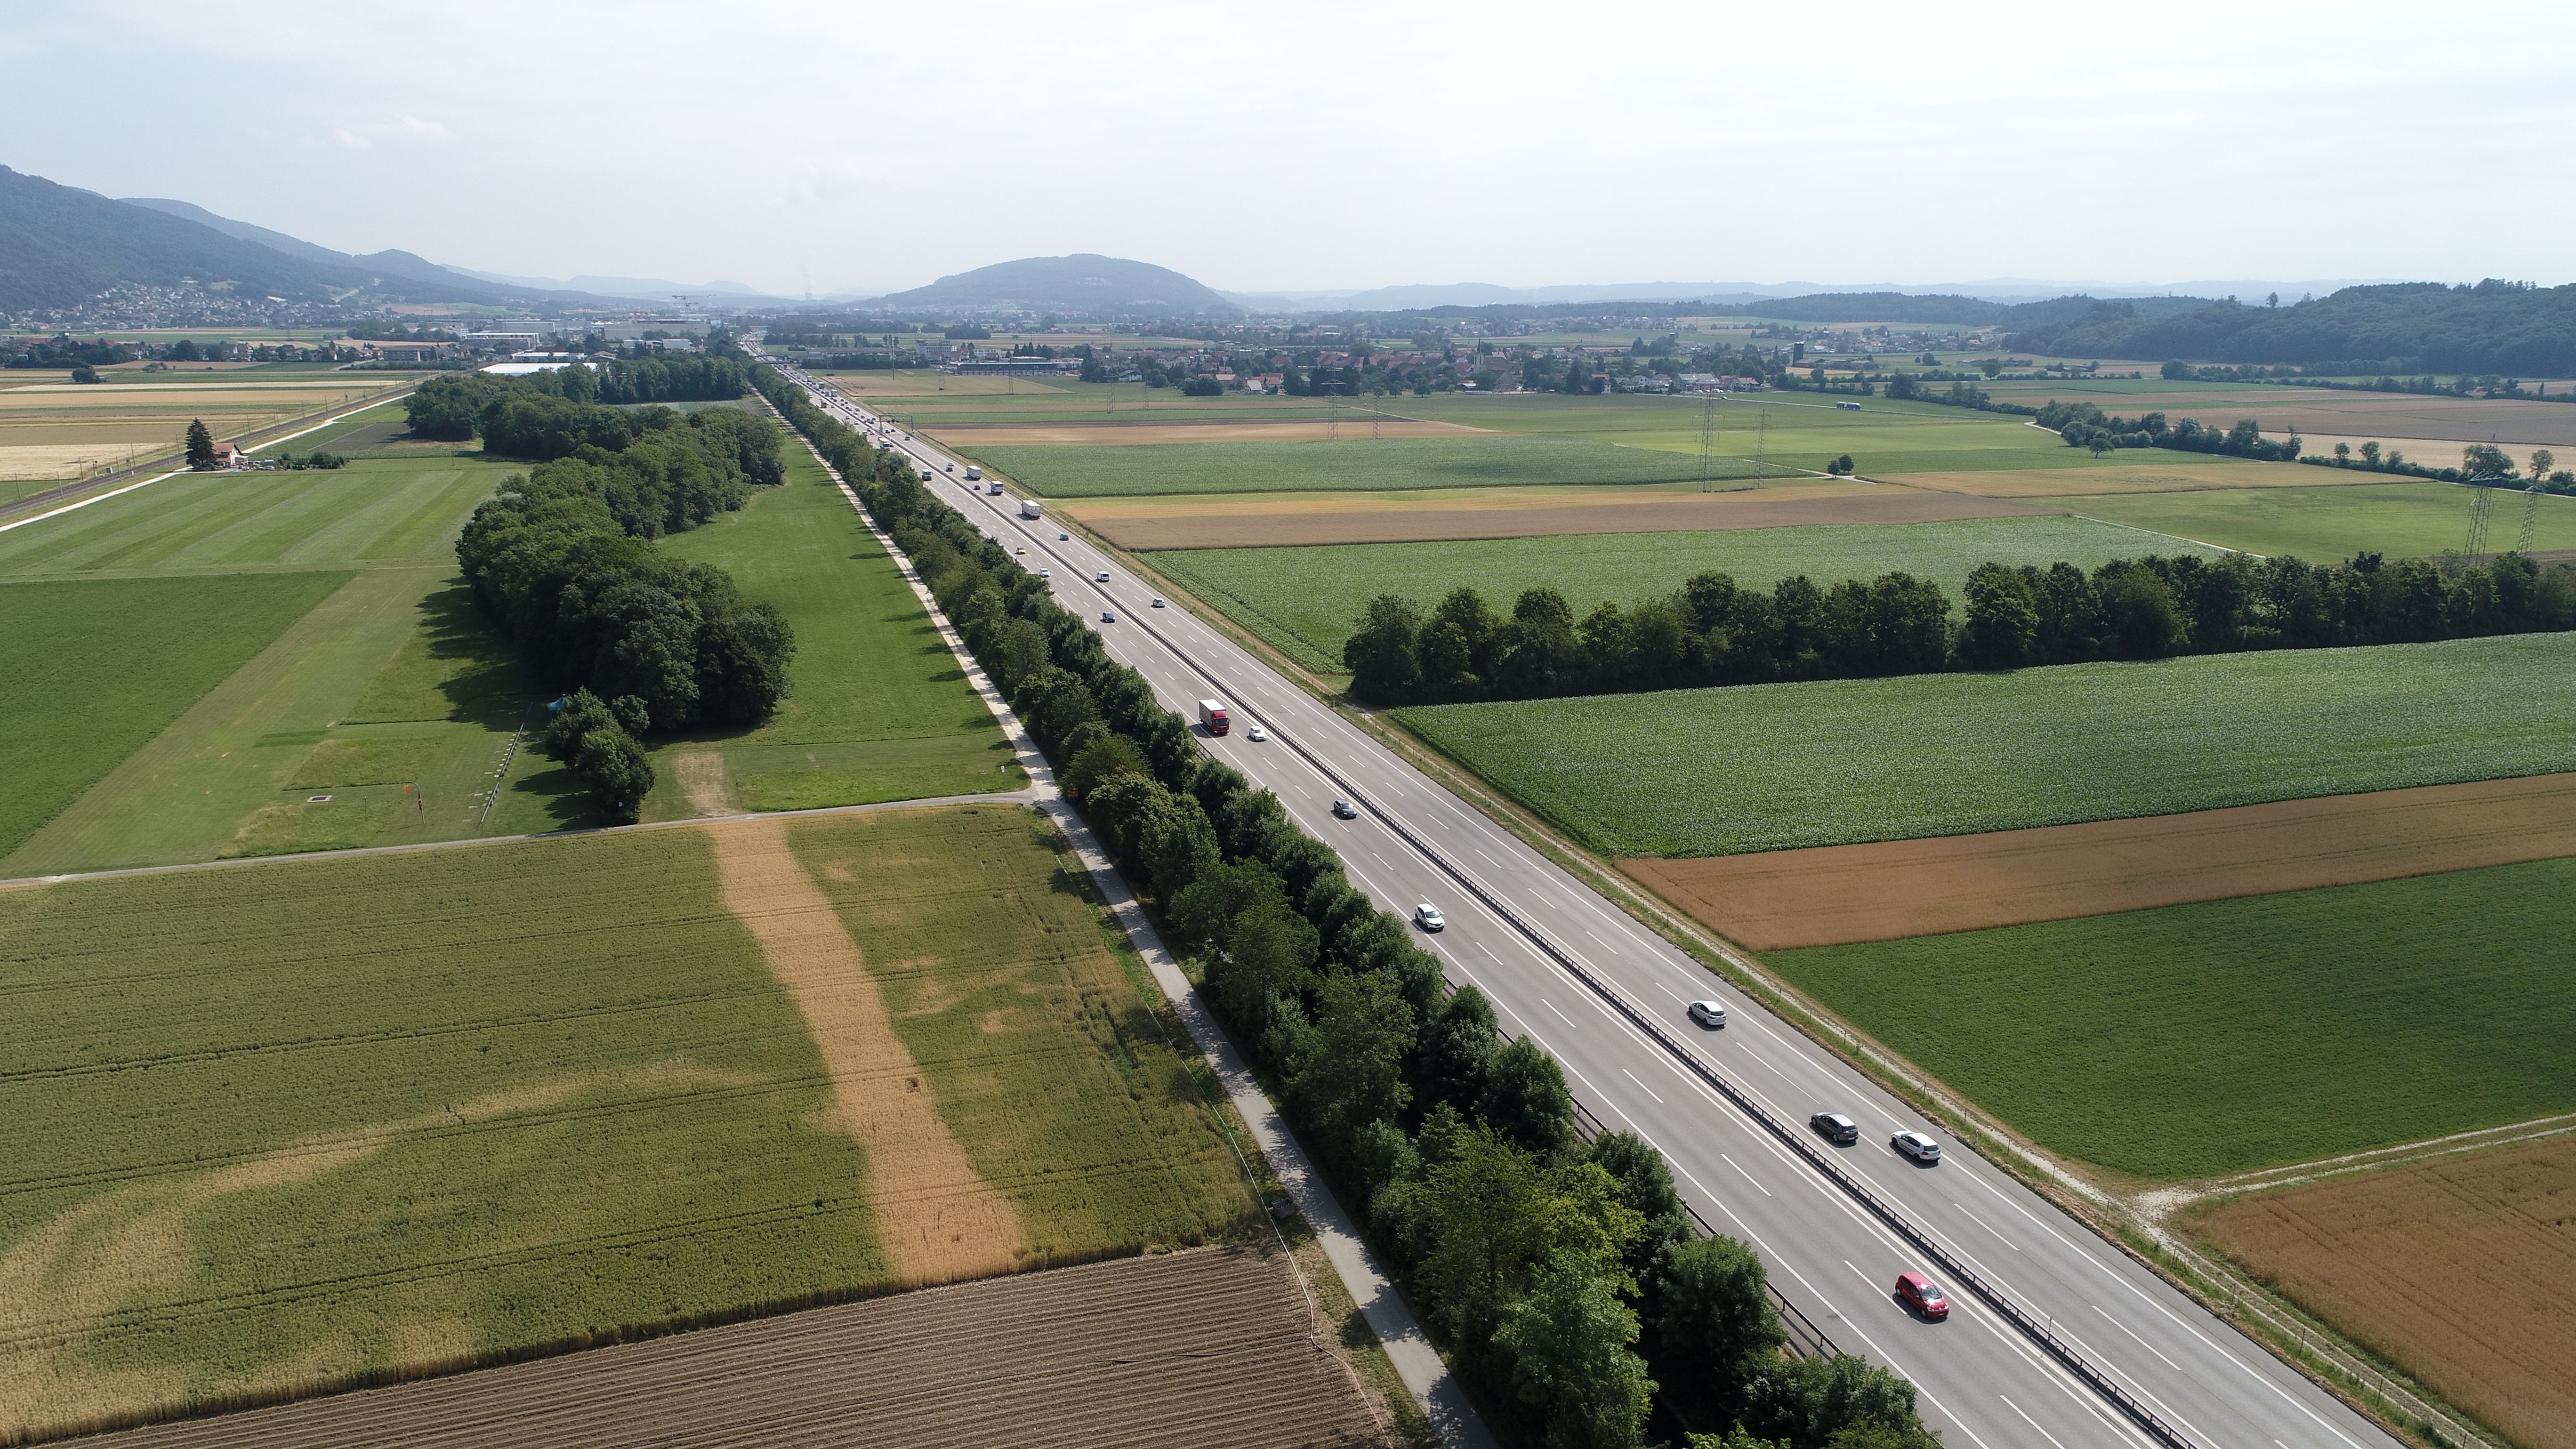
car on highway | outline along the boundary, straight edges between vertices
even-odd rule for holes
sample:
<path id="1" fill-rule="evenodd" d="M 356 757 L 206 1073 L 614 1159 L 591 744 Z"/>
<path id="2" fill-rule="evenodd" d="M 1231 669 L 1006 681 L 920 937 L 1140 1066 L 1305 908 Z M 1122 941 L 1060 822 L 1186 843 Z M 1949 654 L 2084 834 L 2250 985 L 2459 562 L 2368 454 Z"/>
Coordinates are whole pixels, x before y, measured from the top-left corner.
<path id="1" fill-rule="evenodd" d="M 1414 915 L 1415 922 L 1423 931 L 1436 933 L 1445 929 L 1445 918 L 1438 908 L 1428 903 L 1422 903 L 1417 905 Z"/>
<path id="2" fill-rule="evenodd" d="M 1106 583 L 1110 581 L 1111 575 L 1107 570 L 1095 572 L 1094 581 L 1098 583 Z"/>
<path id="3" fill-rule="evenodd" d="M 953 472 L 955 466 L 953 462 L 943 462 L 941 466 L 943 472 Z"/>
<path id="4" fill-rule="evenodd" d="M 1348 820 L 1357 818 L 1359 811 L 1348 799 L 1337 798 L 1332 803 L 1332 813 L 1336 818 Z"/>
<path id="5" fill-rule="evenodd" d="M 919 475 L 921 481 L 932 481 L 934 476 L 929 470 L 922 470 Z"/>
<path id="6" fill-rule="evenodd" d="M 1941 1289 L 1924 1274 L 1914 1271 L 1901 1273 L 1895 1286 L 1895 1295 L 1899 1301 L 1926 1320 L 1935 1322 L 1945 1320 L 1949 1311 L 1946 1298 Z"/>
<path id="7" fill-rule="evenodd" d="M 1255 724 L 1248 732 L 1248 739 L 1253 742 L 1267 742 L 1269 738 L 1264 727 Z"/>
<path id="8" fill-rule="evenodd" d="M 1059 531 L 1058 536 L 1058 541 L 1069 541 L 1069 532 Z"/>
<path id="9" fill-rule="evenodd" d="M 1162 608 L 1166 607 L 1166 601 L 1160 596 L 1151 597 L 1150 606 L 1154 608 Z"/>
<path id="10" fill-rule="evenodd" d="M 1024 556 L 1026 552 L 1025 546 L 1015 546 L 1013 551 L 1016 556 Z"/>
<path id="11" fill-rule="evenodd" d="M 1922 1165 L 1938 1164 L 1942 1150 L 1936 1140 L 1923 1133 L 1909 1130 L 1896 1133 L 1890 1139 L 1892 1148 Z"/>
<path id="12" fill-rule="evenodd" d="M 1100 615 L 1100 623 L 1113 623 L 1117 621 L 1117 616 L 1114 610 L 1103 609 Z"/>
<path id="13" fill-rule="evenodd" d="M 1715 1029 L 1725 1027 L 1727 1019 L 1726 1009 L 1721 1003 L 1707 1000 L 1696 1000 L 1688 1003 L 1688 1014 L 1693 1021 L 1706 1028 Z"/>
<path id="14" fill-rule="evenodd" d="M 1041 568 L 1039 571 L 1039 577 L 1043 580 L 1051 580 L 1051 568 Z"/>
<path id="15" fill-rule="evenodd" d="M 1829 1141 L 1839 1145 L 1852 1145 L 1857 1142 L 1859 1134 L 1858 1124 L 1848 1117 L 1840 1113 L 1821 1111 L 1811 1115 L 1810 1126 Z"/>

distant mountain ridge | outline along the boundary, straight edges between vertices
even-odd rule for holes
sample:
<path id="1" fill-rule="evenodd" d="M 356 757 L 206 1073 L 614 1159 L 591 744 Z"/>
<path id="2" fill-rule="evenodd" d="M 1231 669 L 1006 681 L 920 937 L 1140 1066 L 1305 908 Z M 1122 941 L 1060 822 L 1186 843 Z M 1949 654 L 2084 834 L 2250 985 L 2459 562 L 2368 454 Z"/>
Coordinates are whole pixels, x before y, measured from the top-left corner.
<path id="1" fill-rule="evenodd" d="M 404 253 L 397 265 L 325 252 L 331 261 L 249 240 L 161 208 L 133 205 L 0 166 L 0 311 L 68 309 L 124 284 L 174 288 L 189 279 L 210 290 L 304 302 L 330 302 L 357 295 L 400 301 L 489 303 L 502 300 L 490 287 L 459 277 L 425 278 L 412 269 L 430 265 Z"/>
<path id="2" fill-rule="evenodd" d="M 1148 263 L 1096 254 L 1075 254 L 1066 256 L 1022 258 L 940 278 L 927 286 L 867 299 L 870 309 L 893 313 L 946 309 L 966 311 L 1016 309 L 1045 312 L 1069 312 L 1098 317 L 1238 317 L 1245 309 L 1218 292 L 1178 272 Z"/>

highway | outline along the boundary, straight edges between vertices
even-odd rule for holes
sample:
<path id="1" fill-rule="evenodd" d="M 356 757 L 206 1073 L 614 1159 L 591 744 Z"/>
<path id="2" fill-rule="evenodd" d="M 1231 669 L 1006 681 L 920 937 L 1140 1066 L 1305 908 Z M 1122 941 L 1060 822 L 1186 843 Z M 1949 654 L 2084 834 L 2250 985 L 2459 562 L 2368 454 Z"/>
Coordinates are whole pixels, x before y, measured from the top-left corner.
<path id="1" fill-rule="evenodd" d="M 1925 1418 L 1955 1448 L 2199 1445 L 2199 1449 L 2382 1449 L 2398 1442 L 1994 1166 L 1961 1149 L 1901 1102 L 1714 975 L 1185 608 L 1151 608 L 1151 591 L 1108 555 L 964 481 L 965 462 L 880 423 L 837 392 L 782 366 L 828 410 L 910 453 L 935 480 L 938 496 L 1052 576 L 1057 598 L 1095 624 L 1113 657 L 1141 671 L 1168 707 L 1193 720 L 1202 697 L 1228 704 L 1235 732 L 1200 744 L 1276 794 L 1301 826 L 1337 849 L 1354 884 L 1400 915 L 1427 901 L 1447 914 L 1447 930 L 1415 938 L 1442 959 L 1453 982 L 1481 987 L 1509 1032 L 1530 1035 L 1560 1062 L 1578 1099 L 1609 1127 L 1634 1130 L 1664 1153 L 1685 1196 L 1708 1223 L 1757 1247 L 1781 1291 L 1842 1348 L 1885 1364 L 1916 1384 Z M 1756 1120 L 1756 1108 L 1799 1131 L 1813 1111 L 1841 1111 L 1861 1124 L 1859 1144 L 1836 1148 L 1811 1135 L 1792 1143 Z M 1894 1279 L 1905 1269 L 1925 1270 L 1949 1292 L 1949 1320 L 1924 1323 L 1893 1299 Z M 2071 1357 L 2060 1358 L 1992 1301 L 1962 1289 L 1923 1248 L 1928 1241 L 1975 1275 Z M 1887 1144 L 1899 1130 L 1929 1132 L 1946 1148 L 1938 1166 L 1919 1167 Z M 1687 1001 L 1722 1001 L 1729 1025 L 1704 1031 L 1683 1015 Z M 1817 1165 L 1828 1161 L 1918 1235 L 1913 1239 Z M 2116 1391 L 2163 1425 L 2155 1431 L 2118 1407 Z M 1362 807 L 1355 821 L 1332 816 L 1336 796 Z"/>

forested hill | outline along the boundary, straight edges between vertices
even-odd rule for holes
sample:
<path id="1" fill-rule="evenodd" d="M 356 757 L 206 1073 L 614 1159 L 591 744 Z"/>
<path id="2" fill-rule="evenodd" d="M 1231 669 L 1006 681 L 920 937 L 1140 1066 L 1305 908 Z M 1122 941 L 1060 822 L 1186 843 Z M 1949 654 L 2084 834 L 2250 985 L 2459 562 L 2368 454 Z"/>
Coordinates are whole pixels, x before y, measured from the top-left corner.
<path id="1" fill-rule="evenodd" d="M 124 284 L 173 287 L 188 277 L 209 288 L 295 300 L 327 300 L 354 292 L 392 301 L 498 301 L 491 289 L 461 278 L 444 283 L 382 270 L 324 264 L 225 234 L 193 221 L 121 202 L 0 166 L 0 311 L 74 307 L 99 292 Z"/>
<path id="2" fill-rule="evenodd" d="M 870 300 L 869 309 L 893 312 L 951 309 L 1006 308 L 1067 312 L 1097 317 L 1234 317 L 1244 310 L 1192 278 L 1160 266 L 1090 253 L 1059 257 L 1024 258 L 945 277 L 927 286 Z"/>
<path id="3" fill-rule="evenodd" d="M 2110 302 L 2077 317 L 2022 326 L 2011 338 L 2016 349 L 2056 355 L 2246 364 L 2349 365 L 2348 371 L 2395 373 L 2458 372 L 2562 377 L 2576 371 L 2576 284 L 2547 289 L 2490 279 L 2472 287 L 2422 283 L 2354 287 L 2291 306 L 2247 305 L 2230 299 L 2178 313 L 2156 314 Z"/>

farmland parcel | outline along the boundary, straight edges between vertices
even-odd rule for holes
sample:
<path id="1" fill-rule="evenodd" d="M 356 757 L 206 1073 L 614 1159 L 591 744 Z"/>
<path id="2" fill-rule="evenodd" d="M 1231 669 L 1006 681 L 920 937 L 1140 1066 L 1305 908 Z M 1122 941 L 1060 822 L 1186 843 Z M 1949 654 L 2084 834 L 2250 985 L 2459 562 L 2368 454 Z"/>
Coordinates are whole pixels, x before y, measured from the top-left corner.
<path id="1" fill-rule="evenodd" d="M 2216 556 L 2186 542 L 2066 517 L 2037 516 L 1891 525 L 1840 525 L 1662 533 L 1633 533 L 1435 543 L 1165 551 L 1152 556 L 1152 565 L 1310 669 L 1339 672 L 1343 645 L 1372 597 L 1392 592 L 1428 609 L 1453 588 L 1472 585 L 1498 612 L 1507 612 L 1521 590 L 1541 586 L 1557 588 L 1580 615 L 1604 599 L 1629 605 L 1670 595 L 1703 569 L 1729 573 L 1741 587 L 1767 588 L 1789 575 L 1805 574 L 1824 584 L 1900 570 L 1934 581 L 1955 599 L 1969 571 L 1985 561 L 2045 565 L 2062 559 L 2085 567 L 2149 552 Z"/>
<path id="2" fill-rule="evenodd" d="M 1539 437 L 1457 437 L 1308 442 L 1170 443 L 1134 446 L 983 447 L 971 454 L 1042 496 L 1056 497 L 1528 485 L 1654 483 L 1699 478 L 1697 457 L 1579 439 Z M 1752 467 L 1731 463 L 1719 476 L 1750 475 Z"/>
<path id="3" fill-rule="evenodd" d="M 1050 837 L 1025 810 L 973 808 L 803 820 L 775 847 L 721 862 L 719 825 L 0 890 L 0 947 L 15 1005 L 0 1026 L 0 1117 L 20 1126 L 0 1224 L 0 1432 L 58 1429 L 224 1397 L 301 1392 L 360 1376 L 950 1276 L 889 1230 L 888 1203 L 923 1184 L 889 1177 L 889 1165 L 924 1161 L 919 1140 L 888 1143 L 844 1110 L 883 1065 L 848 1058 L 853 1029 L 899 1041 L 915 1070 L 892 1081 L 968 1169 L 933 1206 L 977 1192 L 1006 1205 L 1010 1242 L 944 1240 L 938 1253 L 1027 1267 L 1224 1236 L 1254 1211 L 1227 1145 Z M 837 971 L 781 946 L 837 934 L 860 964 Z M 763 899 L 792 905 L 785 939 L 730 908 Z M 883 1004 L 873 1023 L 811 1011 L 873 995 Z"/>
<path id="4" fill-rule="evenodd" d="M 2173 1180 L 2308 1160 L 2576 1109 L 2576 1000 L 2566 993 L 2562 943 L 2576 919 L 2576 861 L 2558 860 L 1897 941 L 1769 953 L 1769 967 L 2053 1151 L 2142 1177 Z"/>
<path id="5" fill-rule="evenodd" d="M 2576 635 L 2545 634 L 2343 649 L 2203 656 L 2159 662 L 2070 665 L 1997 674 L 1933 675 L 1400 709 L 1402 722 L 1595 850 L 1613 856 L 1697 856 L 2004 830 L 2366 791 L 2576 770 Z"/>
<path id="6" fill-rule="evenodd" d="M 781 810 L 1016 789 L 1027 783 L 999 726 L 969 685 L 908 583 L 810 453 L 800 445 L 788 449 L 788 482 L 756 494 L 745 508 L 663 541 L 662 550 L 681 560 L 719 565 L 734 577 L 747 599 L 776 605 L 794 629 L 799 649 L 789 668 L 794 688 L 768 720 L 747 730 L 708 731 L 659 745 L 656 759 L 664 778 L 647 808 L 647 818 L 673 818 L 692 812 L 674 761 L 686 755 L 717 766 L 715 777 L 692 773 L 735 809 Z"/>
<path id="7" fill-rule="evenodd" d="M 2358 1342 L 2366 1344 L 2523 1444 L 2549 1449 L 2576 1447 L 2576 1340 L 2565 1307 L 2576 1294 L 2576 1138 L 2562 1137 L 2245 1199 L 2220 1207 L 2201 1221 L 2201 1232 L 2231 1257 Z"/>

